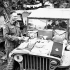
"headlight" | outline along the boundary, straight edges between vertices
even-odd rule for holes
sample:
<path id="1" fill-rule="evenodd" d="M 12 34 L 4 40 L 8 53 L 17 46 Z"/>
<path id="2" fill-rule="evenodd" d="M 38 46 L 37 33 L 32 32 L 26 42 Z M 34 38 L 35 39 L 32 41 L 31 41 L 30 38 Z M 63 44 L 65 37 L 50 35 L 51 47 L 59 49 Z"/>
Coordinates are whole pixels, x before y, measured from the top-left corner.
<path id="1" fill-rule="evenodd" d="M 22 55 L 15 55 L 14 58 L 15 61 L 19 62 L 23 61 L 23 59 Z"/>
<path id="2" fill-rule="evenodd" d="M 55 66 L 59 64 L 58 63 L 56 60 L 52 60 L 51 59 L 50 64 Z"/>

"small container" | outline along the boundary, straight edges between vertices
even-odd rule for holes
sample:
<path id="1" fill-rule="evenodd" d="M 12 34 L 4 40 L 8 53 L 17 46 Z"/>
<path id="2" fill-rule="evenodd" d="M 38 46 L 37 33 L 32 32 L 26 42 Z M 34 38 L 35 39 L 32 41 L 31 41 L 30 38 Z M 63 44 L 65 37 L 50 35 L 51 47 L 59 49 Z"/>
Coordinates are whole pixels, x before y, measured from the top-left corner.
<path id="1" fill-rule="evenodd" d="M 39 32 L 35 31 L 28 31 L 28 35 L 31 39 L 36 38 L 37 38 L 37 33 Z"/>

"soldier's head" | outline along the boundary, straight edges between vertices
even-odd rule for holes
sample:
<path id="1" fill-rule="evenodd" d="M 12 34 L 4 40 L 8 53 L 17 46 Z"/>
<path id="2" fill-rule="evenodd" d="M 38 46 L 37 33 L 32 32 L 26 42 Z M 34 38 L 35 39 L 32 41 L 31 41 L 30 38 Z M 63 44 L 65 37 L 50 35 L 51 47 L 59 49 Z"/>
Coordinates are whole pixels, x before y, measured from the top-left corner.
<path id="1" fill-rule="evenodd" d="M 11 24 L 15 24 L 15 23 L 17 20 L 17 13 L 12 13 L 10 16 L 10 20 Z"/>

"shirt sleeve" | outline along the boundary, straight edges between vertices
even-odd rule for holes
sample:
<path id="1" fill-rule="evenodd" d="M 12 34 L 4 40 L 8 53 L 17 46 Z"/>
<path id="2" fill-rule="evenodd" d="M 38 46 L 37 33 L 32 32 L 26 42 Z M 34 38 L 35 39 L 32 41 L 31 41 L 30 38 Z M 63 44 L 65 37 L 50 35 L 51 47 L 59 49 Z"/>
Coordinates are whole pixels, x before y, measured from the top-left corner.
<path id="1" fill-rule="evenodd" d="M 18 36 L 10 35 L 9 27 L 6 25 L 5 24 L 5 28 L 3 30 L 3 34 L 5 39 L 7 39 L 11 41 L 18 41 L 20 40 L 16 37 Z"/>

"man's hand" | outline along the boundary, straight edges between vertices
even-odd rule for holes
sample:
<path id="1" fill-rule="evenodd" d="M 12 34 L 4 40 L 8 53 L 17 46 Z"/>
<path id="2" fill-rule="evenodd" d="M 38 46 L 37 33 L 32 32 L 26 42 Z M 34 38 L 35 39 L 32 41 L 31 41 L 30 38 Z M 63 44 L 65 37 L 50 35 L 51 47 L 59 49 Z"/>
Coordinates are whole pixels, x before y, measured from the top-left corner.
<path id="1" fill-rule="evenodd" d="M 19 40 L 24 40 L 24 39 L 23 35 L 22 37 L 18 37 Z"/>

